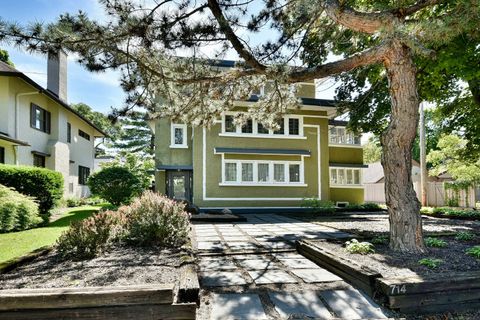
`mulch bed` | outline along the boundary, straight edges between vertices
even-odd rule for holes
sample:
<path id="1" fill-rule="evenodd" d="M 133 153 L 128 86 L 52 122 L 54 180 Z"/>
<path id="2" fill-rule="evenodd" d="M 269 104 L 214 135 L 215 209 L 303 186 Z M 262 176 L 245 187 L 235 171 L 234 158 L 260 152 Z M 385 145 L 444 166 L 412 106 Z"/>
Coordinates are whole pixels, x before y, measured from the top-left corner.
<path id="1" fill-rule="evenodd" d="M 62 260 L 55 250 L 44 256 L 4 274 L 0 274 L 0 289 L 35 288 L 86 287 L 106 286 L 141 285 L 173 283 L 178 282 L 180 266 L 193 260 L 186 251 L 179 251 L 163 250 L 155 248 L 139 248 L 117 247 L 109 252 L 90 260 L 78 261 Z"/>

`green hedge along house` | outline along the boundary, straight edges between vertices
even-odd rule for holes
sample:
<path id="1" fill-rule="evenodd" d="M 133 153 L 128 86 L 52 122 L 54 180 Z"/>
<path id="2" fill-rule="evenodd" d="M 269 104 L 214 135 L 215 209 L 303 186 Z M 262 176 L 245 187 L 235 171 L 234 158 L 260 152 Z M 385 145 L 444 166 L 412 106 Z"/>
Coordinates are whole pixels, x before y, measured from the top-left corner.
<path id="1" fill-rule="evenodd" d="M 247 101 L 239 101 L 233 111 L 225 112 L 210 129 L 171 122 L 168 118 L 157 119 L 151 125 L 155 132 L 156 190 L 172 198 L 191 201 L 203 210 L 210 210 L 226 208 L 239 211 L 266 209 L 287 209 L 300 208 L 304 198 L 316 198 L 334 201 L 337 205 L 363 203 L 364 193 L 362 182 L 363 152 L 359 138 L 346 130 L 346 122 L 333 120 L 337 113 L 333 100 L 315 99 L 315 82 L 301 84 L 297 94 L 301 100 L 301 107 L 285 115 L 279 131 L 268 130 L 256 121 L 250 120 L 243 126 L 236 126 L 233 121 L 235 112 L 244 112 L 258 101 L 258 96 L 254 95 Z M 222 61 L 222 67 L 234 67 L 235 61 Z"/>

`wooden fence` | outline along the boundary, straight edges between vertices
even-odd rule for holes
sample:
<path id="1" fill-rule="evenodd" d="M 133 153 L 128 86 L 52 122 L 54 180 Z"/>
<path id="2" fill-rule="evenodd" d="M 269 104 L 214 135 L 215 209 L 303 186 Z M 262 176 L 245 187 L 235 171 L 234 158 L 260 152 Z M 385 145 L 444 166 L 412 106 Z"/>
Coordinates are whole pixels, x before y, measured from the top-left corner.
<path id="1" fill-rule="evenodd" d="M 446 206 L 446 201 L 445 196 L 452 198 L 454 191 L 449 189 L 445 190 L 444 186 L 442 182 L 428 182 L 427 189 L 427 206 L 437 207 L 440 206 Z M 364 184 L 364 201 L 366 202 L 385 203 L 385 187 L 384 183 L 367 184 Z M 459 194 L 459 207 L 474 207 L 476 199 L 475 195 L 476 193 L 474 188 L 470 188 L 468 191 L 462 190 Z M 417 193 L 417 196 L 420 201 L 420 182 L 414 182 L 414 188 Z"/>

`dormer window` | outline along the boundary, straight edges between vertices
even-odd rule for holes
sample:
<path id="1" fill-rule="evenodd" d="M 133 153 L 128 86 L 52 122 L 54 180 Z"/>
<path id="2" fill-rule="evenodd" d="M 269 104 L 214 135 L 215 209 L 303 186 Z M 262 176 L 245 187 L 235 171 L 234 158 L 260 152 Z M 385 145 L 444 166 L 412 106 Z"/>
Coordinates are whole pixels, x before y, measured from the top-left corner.
<path id="1" fill-rule="evenodd" d="M 360 136 L 348 131 L 345 127 L 332 126 L 329 130 L 329 140 L 330 144 L 337 145 L 341 144 L 348 145 L 360 145 L 361 143 L 360 139 L 361 140 Z"/>

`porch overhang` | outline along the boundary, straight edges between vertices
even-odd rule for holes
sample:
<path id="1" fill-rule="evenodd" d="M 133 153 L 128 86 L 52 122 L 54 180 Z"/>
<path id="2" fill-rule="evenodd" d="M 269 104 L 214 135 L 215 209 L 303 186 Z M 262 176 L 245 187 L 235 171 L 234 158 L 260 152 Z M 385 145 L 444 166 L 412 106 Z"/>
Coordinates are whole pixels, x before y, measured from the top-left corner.
<path id="1" fill-rule="evenodd" d="M 362 164 L 358 164 L 340 163 L 329 163 L 329 166 L 332 167 L 350 168 L 368 168 L 368 165 Z"/>
<path id="2" fill-rule="evenodd" d="M 239 154 L 272 155 L 291 155 L 310 156 L 311 154 L 310 150 L 298 149 L 270 149 L 248 148 L 235 148 L 219 147 L 215 147 L 214 150 L 215 154 Z"/>
<path id="3" fill-rule="evenodd" d="M 188 170 L 193 170 L 193 166 L 191 165 L 159 165 L 156 167 L 157 171 L 158 171 L 177 170 L 175 171 Z"/>
<path id="4" fill-rule="evenodd" d="M 0 134 L 0 140 L 8 142 L 12 144 L 12 145 L 25 146 L 31 146 L 27 142 L 19 140 L 12 138 L 7 135 L 3 134 Z"/>

